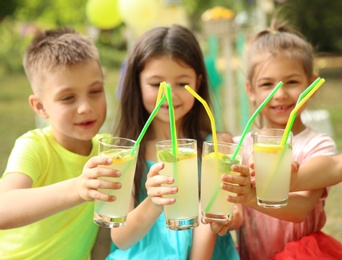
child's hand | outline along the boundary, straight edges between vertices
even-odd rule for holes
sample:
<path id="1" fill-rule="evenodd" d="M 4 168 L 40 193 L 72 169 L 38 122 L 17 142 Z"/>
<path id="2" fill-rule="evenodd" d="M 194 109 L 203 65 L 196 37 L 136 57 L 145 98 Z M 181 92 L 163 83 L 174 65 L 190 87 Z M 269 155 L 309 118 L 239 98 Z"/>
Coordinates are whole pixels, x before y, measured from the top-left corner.
<path id="1" fill-rule="evenodd" d="M 234 205 L 233 211 L 233 215 L 231 220 L 226 222 L 217 222 L 209 220 L 206 221 L 202 219 L 202 223 L 206 224 L 210 224 L 211 231 L 220 235 L 220 236 L 224 236 L 229 230 L 233 230 L 241 226 L 242 221 L 241 220 L 241 215 L 240 211 L 241 209 L 236 205 Z"/>
<path id="2" fill-rule="evenodd" d="M 154 204 L 161 207 L 161 206 L 173 204 L 176 200 L 173 198 L 163 198 L 162 195 L 173 194 L 177 193 L 178 189 L 177 187 L 168 186 L 166 187 L 162 187 L 161 184 L 173 184 L 175 180 L 171 177 L 170 177 L 159 175 L 159 171 L 163 169 L 165 164 L 161 163 L 156 163 L 158 164 L 153 165 L 150 170 L 147 176 L 147 180 L 145 184 L 145 186 L 147 190 L 148 197 L 151 199 Z"/>
<path id="3" fill-rule="evenodd" d="M 218 131 L 217 136 L 218 141 L 223 142 L 233 143 L 233 139 L 231 135 L 227 133 L 219 132 Z M 212 138 L 211 139 L 212 141 Z"/>
<path id="4" fill-rule="evenodd" d="M 251 185 L 251 178 L 249 172 L 249 167 L 244 165 L 240 165 L 234 164 L 231 169 L 236 172 L 240 172 L 240 176 L 224 174 L 221 177 L 223 182 L 221 185 L 222 189 L 231 192 L 238 194 L 235 196 L 227 196 L 227 201 L 234 203 L 238 203 L 245 204 L 253 203 L 256 195 L 255 190 Z"/>
<path id="5" fill-rule="evenodd" d="M 121 189 L 121 183 L 102 180 L 98 177 L 109 177 L 116 178 L 121 176 L 121 173 L 118 171 L 113 169 L 102 167 L 100 166 L 107 165 L 111 165 L 112 159 L 99 156 L 95 156 L 88 160 L 83 169 L 82 174 L 78 177 L 79 181 L 78 192 L 80 197 L 85 201 L 92 201 L 96 199 L 106 201 L 113 201 L 117 198 L 115 196 L 107 195 L 97 190 L 101 189 Z"/>
<path id="6" fill-rule="evenodd" d="M 298 174 L 299 166 L 300 166 L 298 162 L 297 161 L 293 161 L 291 164 L 291 174 L 290 187 L 290 191 L 294 190 L 293 189 L 296 185 Z"/>

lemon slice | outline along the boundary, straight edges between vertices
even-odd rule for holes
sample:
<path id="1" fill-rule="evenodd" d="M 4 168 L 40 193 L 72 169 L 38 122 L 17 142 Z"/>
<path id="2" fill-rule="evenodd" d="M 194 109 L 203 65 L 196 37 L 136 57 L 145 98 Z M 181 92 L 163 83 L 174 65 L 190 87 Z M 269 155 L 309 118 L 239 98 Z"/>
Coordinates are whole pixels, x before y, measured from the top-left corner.
<path id="1" fill-rule="evenodd" d="M 215 159 L 219 160 L 219 172 L 222 173 L 226 173 L 231 171 L 231 166 L 234 164 L 238 164 L 241 162 L 237 159 L 231 159 L 231 156 L 218 152 L 217 154 L 214 152 L 208 154 L 203 158 L 207 158 L 217 160 Z"/>
<path id="2" fill-rule="evenodd" d="M 159 151 L 157 155 L 160 160 L 164 162 L 176 162 L 182 160 L 189 159 L 193 158 L 197 156 L 196 152 L 190 149 L 182 149 L 178 150 L 178 152 L 177 157 L 173 155 L 172 150 L 170 149 L 165 149 L 161 151 Z"/>
<path id="3" fill-rule="evenodd" d="M 191 149 L 182 149 L 178 151 L 177 158 L 180 160 L 190 159 L 196 157 L 197 155 L 195 151 Z"/>
<path id="4" fill-rule="evenodd" d="M 271 144 L 257 143 L 259 144 L 254 144 L 253 148 L 254 150 L 254 152 L 269 153 L 278 153 L 285 148 L 281 145 L 277 144 Z"/>
<path id="5" fill-rule="evenodd" d="M 123 162 L 128 161 L 133 159 L 133 157 L 134 156 L 130 155 L 131 150 L 109 150 L 107 151 L 102 153 L 103 156 L 110 158 L 113 160 L 112 164 L 118 164 Z"/>

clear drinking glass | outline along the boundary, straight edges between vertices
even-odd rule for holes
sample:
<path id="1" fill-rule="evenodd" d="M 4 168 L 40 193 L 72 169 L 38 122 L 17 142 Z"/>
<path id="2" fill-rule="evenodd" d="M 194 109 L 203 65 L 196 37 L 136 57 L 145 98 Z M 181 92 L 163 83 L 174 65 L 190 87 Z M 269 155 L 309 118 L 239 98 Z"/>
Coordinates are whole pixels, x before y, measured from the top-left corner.
<path id="1" fill-rule="evenodd" d="M 118 137 L 104 137 L 99 140 L 99 155 L 112 158 L 114 162 L 109 166 L 100 166 L 103 167 L 109 167 L 120 171 L 122 175 L 118 178 L 106 177 L 101 177 L 101 179 L 116 182 L 121 182 L 122 187 L 118 190 L 100 189 L 100 191 L 107 194 L 116 196 L 116 200 L 112 202 L 107 202 L 99 200 L 95 200 L 94 221 L 97 225 L 109 228 L 117 227 L 121 227 L 125 225 L 129 207 L 130 200 L 132 192 L 133 181 L 134 177 L 138 152 L 138 147 L 132 155 L 131 153 L 132 149 L 135 144 L 134 140 Z"/>
<path id="2" fill-rule="evenodd" d="M 199 225 L 198 219 L 199 207 L 198 173 L 197 142 L 193 139 L 177 139 L 177 146 L 178 148 L 175 156 L 171 140 L 167 140 L 156 143 L 156 146 L 158 162 L 163 162 L 165 165 L 164 169 L 160 171 L 160 175 L 171 176 L 175 179 L 173 186 L 177 186 L 179 191 L 175 194 L 164 196 L 167 197 L 172 197 L 176 199 L 175 204 L 164 206 L 164 210 L 166 219 L 166 226 L 172 230 L 183 230 L 195 228 Z"/>
<path id="3" fill-rule="evenodd" d="M 203 142 L 201 177 L 201 214 L 203 220 L 212 220 L 216 222 L 223 222 L 231 220 L 233 211 L 234 203 L 228 202 L 225 197 L 228 195 L 234 196 L 236 194 L 222 190 L 220 186 L 222 182 L 221 177 L 222 174 L 227 174 L 238 175 L 240 174 L 231 170 L 232 164 L 241 164 L 243 149 L 241 146 L 234 160 L 231 158 L 237 148 L 237 144 L 229 143 L 217 143 L 217 154 L 214 149 L 214 142 Z"/>
<path id="4" fill-rule="evenodd" d="M 288 202 L 288 198 L 290 183 L 292 155 L 292 132 L 289 133 L 289 137 L 286 144 L 283 146 L 281 142 L 284 134 L 284 129 L 262 129 L 253 133 L 253 147 L 254 159 L 255 177 L 257 200 L 258 205 L 269 208 L 278 208 L 286 206 Z"/>

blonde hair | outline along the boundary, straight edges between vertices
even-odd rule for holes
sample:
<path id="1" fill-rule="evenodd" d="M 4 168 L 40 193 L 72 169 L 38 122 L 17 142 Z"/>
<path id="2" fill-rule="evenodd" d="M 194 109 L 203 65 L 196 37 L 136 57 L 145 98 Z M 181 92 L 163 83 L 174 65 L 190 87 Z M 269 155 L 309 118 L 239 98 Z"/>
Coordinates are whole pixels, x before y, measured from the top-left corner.
<path id="1" fill-rule="evenodd" d="M 24 54 L 23 65 L 28 79 L 34 92 L 38 90 L 40 86 L 49 75 L 49 73 L 55 72 L 58 69 L 62 69 L 70 66 L 87 62 L 91 60 L 99 61 L 99 57 L 97 49 L 90 37 L 81 35 L 71 28 L 59 28 L 57 29 L 47 30 L 39 34 L 34 38 Z"/>
<path id="2" fill-rule="evenodd" d="M 314 71 L 314 58 L 313 49 L 309 42 L 307 42 L 303 36 L 298 32 L 294 30 L 283 21 L 272 20 L 270 27 L 258 32 L 250 44 L 247 53 L 247 77 L 250 83 L 253 85 L 253 78 L 255 74 L 256 67 L 270 57 L 278 55 L 285 55 L 296 60 L 301 63 L 308 79 L 312 78 Z"/>

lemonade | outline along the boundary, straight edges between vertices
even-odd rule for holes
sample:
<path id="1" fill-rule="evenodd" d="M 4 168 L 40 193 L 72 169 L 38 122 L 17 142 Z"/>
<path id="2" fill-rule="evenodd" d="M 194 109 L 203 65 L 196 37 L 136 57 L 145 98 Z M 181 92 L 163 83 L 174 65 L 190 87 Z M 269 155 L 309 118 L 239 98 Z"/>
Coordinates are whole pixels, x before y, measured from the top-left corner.
<path id="1" fill-rule="evenodd" d="M 174 230 L 190 229 L 198 226 L 199 197 L 198 182 L 198 166 L 197 151 L 196 147 L 184 147 L 180 144 L 177 151 L 177 156 L 174 156 L 171 148 L 169 147 L 159 150 L 157 144 L 157 156 L 159 162 L 164 162 L 165 166 L 164 169 L 159 172 L 161 175 L 174 177 L 175 181 L 171 186 L 178 186 L 178 193 L 164 196 L 175 198 L 176 202 L 173 204 L 164 206 L 164 208 L 166 219 L 167 227 Z"/>
<path id="2" fill-rule="evenodd" d="M 256 143 L 253 147 L 254 151 L 254 160 L 256 189 L 258 204 L 265 207 L 281 207 L 287 204 L 289 190 L 291 169 L 292 153 L 291 146 L 288 145 L 284 146 L 277 144 Z"/>
<path id="3" fill-rule="evenodd" d="M 131 155 L 132 147 L 127 146 L 125 147 L 121 147 L 113 144 L 114 148 L 110 147 L 107 143 L 107 146 L 101 150 L 98 155 L 110 158 L 113 160 L 111 166 L 100 166 L 103 167 L 112 168 L 121 172 L 121 176 L 117 178 L 107 177 L 99 177 L 100 179 L 113 182 L 120 182 L 122 186 L 119 190 L 107 189 L 99 189 L 100 192 L 110 195 L 116 196 L 116 200 L 111 202 L 107 202 L 99 200 L 95 200 L 95 204 L 94 221 L 96 224 L 110 228 L 115 227 L 120 227 L 124 225 L 127 217 L 132 191 L 133 182 L 137 158 L 137 151 Z M 121 138 L 126 142 L 130 139 Z"/>
<path id="4" fill-rule="evenodd" d="M 222 182 L 221 177 L 222 174 L 229 174 L 238 175 L 240 174 L 230 170 L 233 163 L 234 164 L 241 164 L 241 157 L 237 156 L 233 161 L 231 158 L 231 154 L 226 154 L 212 152 L 208 154 L 203 154 L 202 160 L 201 191 L 201 201 L 202 217 L 205 219 L 209 219 L 217 221 L 226 221 L 231 219 L 234 203 L 231 203 L 226 200 L 227 195 L 231 195 L 233 196 L 236 194 L 222 190 L 220 186 Z"/>

